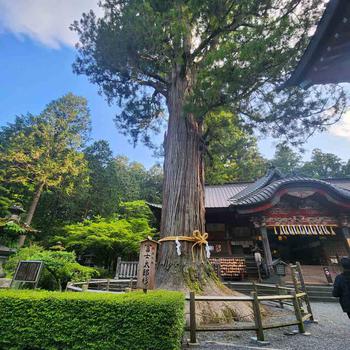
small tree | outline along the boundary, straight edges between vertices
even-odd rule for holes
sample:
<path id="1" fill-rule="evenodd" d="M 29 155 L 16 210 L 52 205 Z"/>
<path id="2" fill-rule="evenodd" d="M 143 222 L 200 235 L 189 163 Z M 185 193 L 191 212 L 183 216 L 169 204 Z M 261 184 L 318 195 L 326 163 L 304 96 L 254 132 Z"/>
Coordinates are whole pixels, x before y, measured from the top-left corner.
<path id="1" fill-rule="evenodd" d="M 80 22 L 74 23 L 73 28 L 80 36 L 79 53 L 74 68 L 77 73 L 87 75 L 92 82 L 97 83 L 110 102 L 116 101 L 122 109 L 115 119 L 121 130 L 128 132 L 135 141 L 140 137 L 149 144 L 151 131 L 159 130 L 165 116 L 168 124 L 164 145 L 165 151 L 161 236 L 190 236 L 194 230 L 205 231 L 204 178 L 203 162 L 205 146 L 203 142 L 203 126 L 205 118 L 218 108 L 225 108 L 248 126 L 259 126 L 261 130 L 276 136 L 285 135 L 290 141 L 295 141 L 319 128 L 325 123 L 339 117 L 344 108 L 345 96 L 340 87 L 317 88 L 305 91 L 296 87 L 283 92 L 279 88 L 288 77 L 305 47 L 309 32 L 322 11 L 318 0 L 248 0 L 238 1 L 216 0 L 105 0 L 100 3 L 106 13 L 100 19 L 92 12 L 84 14 Z M 161 244 L 157 276 L 158 286 L 165 288 L 186 288 L 189 275 L 204 289 L 213 290 L 214 286 L 210 277 L 211 270 L 198 259 L 192 264 L 191 244 L 183 243 L 183 254 L 178 257 L 173 241 Z"/>
<path id="2" fill-rule="evenodd" d="M 25 222 L 30 226 L 42 193 L 47 188 L 57 188 L 64 183 L 66 192 L 70 190 L 73 183 L 70 179 L 82 174 L 87 169 L 83 154 L 79 151 L 87 137 L 90 120 L 86 99 L 68 94 L 50 103 L 39 116 L 29 115 L 17 117 L 14 123 L 2 128 L 0 137 L 1 141 L 0 148 L 0 163 L 5 171 L 5 181 L 9 183 L 16 183 L 33 189 L 33 196 L 27 214 Z M 23 246 L 24 239 L 18 245 Z"/>
<path id="3" fill-rule="evenodd" d="M 140 241 L 153 234 L 154 230 L 150 227 L 150 222 L 152 215 L 147 205 L 141 201 L 127 202 L 121 204 L 120 214 L 110 218 L 96 217 L 90 220 L 85 220 L 80 223 L 70 224 L 65 226 L 62 235 L 55 237 L 54 240 L 62 242 L 67 250 L 73 250 L 80 255 L 93 254 L 98 265 L 106 268 L 111 271 L 115 270 L 116 261 L 118 256 L 128 259 L 135 259 L 138 255 L 139 245 Z"/>

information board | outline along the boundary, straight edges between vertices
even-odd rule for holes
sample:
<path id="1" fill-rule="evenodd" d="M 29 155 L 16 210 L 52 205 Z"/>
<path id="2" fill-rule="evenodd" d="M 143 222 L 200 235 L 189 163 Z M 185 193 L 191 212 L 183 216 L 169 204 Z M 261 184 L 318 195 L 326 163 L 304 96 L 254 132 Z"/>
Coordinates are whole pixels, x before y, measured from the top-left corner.
<path id="1" fill-rule="evenodd" d="M 43 262 L 41 261 L 20 261 L 17 266 L 16 271 L 12 280 L 12 282 L 24 282 L 37 284 L 39 280 L 41 271 L 43 266 Z"/>

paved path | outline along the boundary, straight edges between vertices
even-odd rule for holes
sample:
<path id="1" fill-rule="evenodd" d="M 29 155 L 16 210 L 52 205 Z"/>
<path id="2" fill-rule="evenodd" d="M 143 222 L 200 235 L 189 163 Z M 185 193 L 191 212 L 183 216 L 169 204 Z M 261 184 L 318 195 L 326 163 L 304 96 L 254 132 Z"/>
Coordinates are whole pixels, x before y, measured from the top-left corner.
<path id="1" fill-rule="evenodd" d="M 298 335 L 288 336 L 284 335 L 286 328 L 265 331 L 265 335 L 270 344 L 265 346 L 260 346 L 251 342 L 250 337 L 255 335 L 253 332 L 227 332 L 203 333 L 198 336 L 201 346 L 194 349 L 202 350 L 206 349 L 219 350 L 254 350 L 258 349 L 273 350 L 350 350 L 350 321 L 346 314 L 343 313 L 338 303 L 311 303 L 315 317 L 320 322 L 317 324 L 307 324 L 306 330 L 312 334 L 309 336 Z"/>

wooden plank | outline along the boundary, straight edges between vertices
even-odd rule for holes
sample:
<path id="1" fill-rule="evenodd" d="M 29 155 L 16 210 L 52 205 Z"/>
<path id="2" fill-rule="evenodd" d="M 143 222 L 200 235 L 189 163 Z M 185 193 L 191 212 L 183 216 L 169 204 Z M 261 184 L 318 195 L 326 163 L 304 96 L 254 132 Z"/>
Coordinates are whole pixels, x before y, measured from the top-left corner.
<path id="1" fill-rule="evenodd" d="M 307 313 L 309 314 L 305 314 L 302 318 L 303 321 L 310 319 L 311 319 L 312 315 L 313 314 Z"/>
<path id="2" fill-rule="evenodd" d="M 196 296 L 194 300 L 199 302 L 202 301 L 251 301 L 253 300 L 252 297 L 248 296 Z M 186 300 L 190 300 L 190 296 L 186 296 Z"/>
<path id="3" fill-rule="evenodd" d="M 265 339 L 263 329 L 262 319 L 261 312 L 260 308 L 259 303 L 258 297 L 256 292 L 252 292 L 251 295 L 251 296 L 253 300 L 253 304 L 254 318 L 256 330 L 257 340 L 260 341 L 264 341 Z"/>
<path id="4" fill-rule="evenodd" d="M 261 301 L 266 301 L 283 300 L 293 300 L 293 296 L 291 295 L 267 295 L 265 296 L 258 296 L 258 300 Z"/>
<path id="5" fill-rule="evenodd" d="M 294 297 L 293 301 L 295 313 L 296 318 L 298 322 L 298 325 L 299 333 L 305 333 L 305 329 L 302 317 L 302 315 L 300 307 L 299 301 L 295 293 L 294 292 Z"/>
<path id="6" fill-rule="evenodd" d="M 197 333 L 198 332 L 215 331 L 256 331 L 256 327 L 252 324 L 253 325 L 241 326 L 236 326 L 238 327 L 232 326 L 226 326 L 218 327 L 220 326 L 214 327 L 209 327 L 211 326 L 205 327 L 206 326 L 196 328 Z M 189 331 L 191 329 L 188 327 L 185 329 Z"/>
<path id="7" fill-rule="evenodd" d="M 296 264 L 298 269 L 302 286 L 303 290 L 305 293 L 304 299 L 305 301 L 308 313 L 312 316 L 310 318 L 313 322 L 314 320 L 314 319 L 312 310 L 308 294 L 306 287 L 304 278 L 302 270 L 301 265 L 298 261 Z M 298 298 L 298 295 L 297 296 Z"/>
<path id="8" fill-rule="evenodd" d="M 271 324 L 264 324 L 263 327 L 265 329 L 270 329 L 286 327 L 296 325 L 300 324 L 299 323 L 298 321 L 292 321 L 288 322 L 279 323 Z"/>

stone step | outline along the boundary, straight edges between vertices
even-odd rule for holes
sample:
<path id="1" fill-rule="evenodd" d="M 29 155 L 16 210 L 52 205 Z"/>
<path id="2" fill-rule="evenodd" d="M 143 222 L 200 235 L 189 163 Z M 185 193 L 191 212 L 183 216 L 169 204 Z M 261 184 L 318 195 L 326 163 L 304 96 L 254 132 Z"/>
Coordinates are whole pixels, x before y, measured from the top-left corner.
<path id="1" fill-rule="evenodd" d="M 332 296 L 332 286 L 309 285 L 307 288 L 308 294 L 311 301 L 328 302 L 335 302 L 338 300 Z M 250 294 L 252 290 L 252 285 L 237 284 L 229 282 L 224 283 L 230 288 L 237 291 L 247 295 L 251 295 Z M 259 295 L 267 295 L 271 294 L 271 289 L 269 288 L 259 287 Z M 292 287 L 290 284 L 288 287 Z"/>

